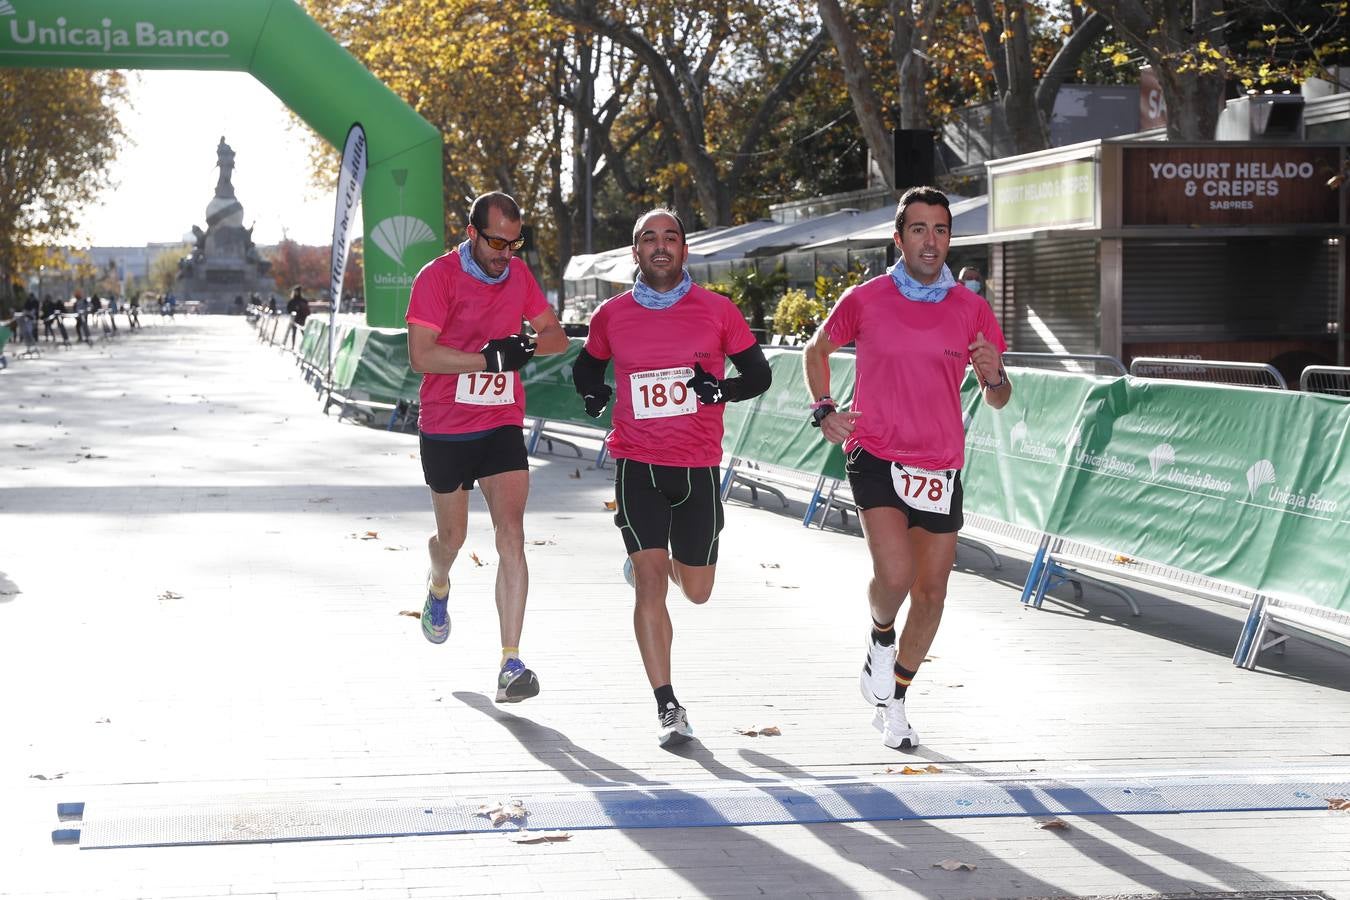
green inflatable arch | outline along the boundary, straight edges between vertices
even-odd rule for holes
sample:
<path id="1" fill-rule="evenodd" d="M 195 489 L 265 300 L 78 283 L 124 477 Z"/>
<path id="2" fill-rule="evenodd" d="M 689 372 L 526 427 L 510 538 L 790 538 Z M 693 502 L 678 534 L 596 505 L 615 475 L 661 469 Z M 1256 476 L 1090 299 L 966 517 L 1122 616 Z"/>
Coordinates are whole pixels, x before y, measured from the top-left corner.
<path id="1" fill-rule="evenodd" d="M 179 0 L 0 0 L 0 67 L 227 70 L 249 72 L 327 141 L 340 148 L 352 123 L 361 121 L 368 139 L 368 169 L 362 195 L 365 247 L 365 286 L 368 324 L 401 327 L 413 277 L 425 263 L 442 252 L 445 246 L 441 135 L 330 37 L 292 0 L 222 0 L 190 3 Z"/>

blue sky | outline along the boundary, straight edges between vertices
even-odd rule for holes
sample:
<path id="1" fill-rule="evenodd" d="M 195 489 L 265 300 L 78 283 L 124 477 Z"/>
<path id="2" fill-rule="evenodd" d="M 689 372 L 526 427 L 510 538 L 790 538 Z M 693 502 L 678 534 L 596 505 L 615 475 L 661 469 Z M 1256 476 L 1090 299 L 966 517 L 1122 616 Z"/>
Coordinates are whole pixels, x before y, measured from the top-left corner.
<path id="1" fill-rule="evenodd" d="M 111 174 L 120 186 L 103 194 L 82 215 L 81 239 L 94 246 L 141 246 L 147 243 L 178 240 L 196 224 L 205 227 L 205 209 L 213 194 L 217 177 L 215 148 L 222 134 L 236 153 L 233 182 L 248 225 L 255 225 L 253 240 L 261 246 L 278 242 L 285 232 L 300 243 L 325 245 L 331 240 L 334 195 L 310 184 L 305 131 L 293 123 L 285 106 L 251 76 L 236 72 L 145 71 L 128 73 L 131 104 L 121 117 L 128 137 Z"/>

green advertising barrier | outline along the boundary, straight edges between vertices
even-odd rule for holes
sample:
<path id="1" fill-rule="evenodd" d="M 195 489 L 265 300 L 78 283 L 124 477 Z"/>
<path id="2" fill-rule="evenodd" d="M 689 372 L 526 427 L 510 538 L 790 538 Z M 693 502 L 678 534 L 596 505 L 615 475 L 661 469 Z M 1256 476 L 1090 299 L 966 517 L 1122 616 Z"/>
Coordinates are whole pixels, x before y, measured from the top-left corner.
<path id="1" fill-rule="evenodd" d="M 401 326 L 414 274 L 445 248 L 441 137 L 438 131 L 367 70 L 291 0 L 231 0 L 227 3 L 190 3 L 179 0 L 0 0 L 0 66 L 104 69 L 232 70 L 251 73 L 330 144 L 340 149 L 353 122 L 362 123 L 368 140 L 368 169 L 362 193 L 367 321 L 374 326 Z"/>
<path id="2" fill-rule="evenodd" d="M 332 375 L 330 381 L 330 389 L 342 394 L 349 393 L 366 344 L 369 328 L 351 328 L 339 338 L 334 354 Z"/>
<path id="3" fill-rule="evenodd" d="M 572 366 L 584 344 L 582 338 L 570 338 L 568 349 L 562 353 L 546 356 L 536 356 L 522 369 L 521 374 L 526 394 L 526 415 L 533 418 L 556 421 L 608 431 L 611 426 L 612 402 L 598 419 L 586 414 L 584 404 L 572 383 Z M 611 366 L 607 380 L 612 382 L 613 370 Z"/>
<path id="4" fill-rule="evenodd" d="M 327 363 L 329 322 L 325 319 L 312 316 L 306 323 L 307 327 L 312 324 L 316 326 L 314 340 L 303 357 L 306 364 L 320 372 L 325 371 Z"/>
<path id="5" fill-rule="evenodd" d="M 1049 532 L 1274 595 L 1296 598 L 1338 610 L 1350 610 L 1350 580 L 1345 577 L 1345 550 L 1350 544 L 1350 402 L 1317 395 L 1121 378 L 1095 384 L 1083 405 L 1083 414 L 1047 527 Z"/>
<path id="6" fill-rule="evenodd" d="M 803 380 L 801 352 L 767 351 L 773 380 L 770 389 L 750 403 L 728 404 L 723 446 L 726 453 L 734 458 L 781 467 L 804 473 L 841 479 L 845 477 L 843 453 L 840 447 L 823 440 L 819 430 L 811 425 L 809 413 L 810 399 Z M 853 354 L 837 353 L 830 357 L 831 378 L 830 391 L 841 405 L 846 405 L 852 394 L 855 370 Z"/>
<path id="7" fill-rule="evenodd" d="M 1064 462 L 1082 414 L 1082 406 L 1098 379 L 1044 370 L 1010 369 L 1009 376 L 1015 385 L 1010 401 L 1001 411 L 984 404 L 977 380 L 969 371 L 961 389 L 967 421 L 965 463 L 961 476 L 964 493 L 963 510 L 1044 532 L 1065 471 Z"/>
<path id="8" fill-rule="evenodd" d="M 318 338 L 320 323 L 319 317 L 311 316 L 306 322 L 301 334 L 301 340 L 296 355 L 303 361 L 308 361 L 310 355 Z"/>
<path id="9" fill-rule="evenodd" d="M 361 352 L 351 378 L 350 390 L 363 392 L 368 398 L 379 402 L 395 404 L 401 401 L 415 403 L 418 399 L 421 376 L 410 368 L 406 331 L 363 329 L 364 334 Z"/>

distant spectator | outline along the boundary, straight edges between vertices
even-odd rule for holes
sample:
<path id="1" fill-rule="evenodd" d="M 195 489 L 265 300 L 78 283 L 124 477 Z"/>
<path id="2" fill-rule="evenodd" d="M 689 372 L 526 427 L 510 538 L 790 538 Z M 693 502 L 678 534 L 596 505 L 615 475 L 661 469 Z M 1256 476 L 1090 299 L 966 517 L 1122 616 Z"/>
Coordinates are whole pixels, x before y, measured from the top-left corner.
<path id="1" fill-rule="evenodd" d="M 139 294 L 136 294 L 129 300 L 127 312 L 128 320 L 131 328 L 135 329 L 140 327 L 139 317 L 140 311 L 140 305 Z"/>
<path id="2" fill-rule="evenodd" d="M 60 339 L 63 345 L 69 345 L 68 334 L 64 324 L 62 307 L 48 294 L 42 299 L 40 314 L 44 324 L 45 336 L 55 342 L 56 338 L 53 329 L 59 329 Z"/>
<path id="3" fill-rule="evenodd" d="M 82 292 L 76 291 L 74 309 L 76 317 L 77 340 L 87 343 L 92 344 L 88 319 L 90 308 L 89 300 L 83 296 Z"/>
<path id="4" fill-rule="evenodd" d="M 305 323 L 311 312 L 308 302 L 303 295 L 301 285 L 295 285 L 292 290 L 291 297 L 287 304 L 287 313 L 290 319 L 286 337 L 286 341 L 293 350 L 297 333 L 304 328 Z"/>
<path id="5" fill-rule="evenodd" d="M 960 271 L 958 279 L 965 287 L 974 293 L 982 295 L 982 288 L 984 287 L 982 274 L 978 268 L 973 266 L 965 266 Z"/>

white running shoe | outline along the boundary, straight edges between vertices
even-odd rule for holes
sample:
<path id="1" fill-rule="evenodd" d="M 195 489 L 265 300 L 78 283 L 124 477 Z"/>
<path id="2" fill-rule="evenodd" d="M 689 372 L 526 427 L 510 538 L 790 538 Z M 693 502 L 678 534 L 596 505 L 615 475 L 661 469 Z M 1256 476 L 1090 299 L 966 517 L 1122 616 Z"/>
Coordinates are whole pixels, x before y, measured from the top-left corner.
<path id="1" fill-rule="evenodd" d="M 885 646 L 877 643 L 869 637 L 867 657 L 860 676 L 860 690 L 865 702 L 873 706 L 882 706 L 893 698 L 895 689 L 895 665 L 897 653 L 896 645 Z"/>
<path id="2" fill-rule="evenodd" d="M 877 708 L 872 725 L 882 732 L 884 745 L 893 749 L 913 749 L 918 747 L 920 742 L 918 734 L 908 722 L 905 711 L 904 698 L 895 698 Z"/>
<path id="3" fill-rule="evenodd" d="M 693 739 L 694 733 L 688 721 L 686 710 L 682 706 L 669 705 L 666 709 L 659 714 L 660 729 L 658 735 L 658 742 L 661 747 L 669 747 L 685 743 Z"/>

